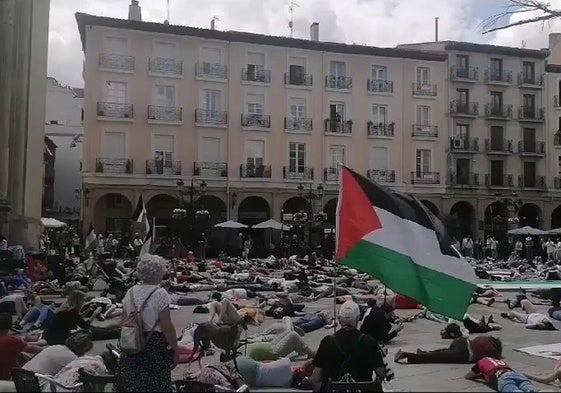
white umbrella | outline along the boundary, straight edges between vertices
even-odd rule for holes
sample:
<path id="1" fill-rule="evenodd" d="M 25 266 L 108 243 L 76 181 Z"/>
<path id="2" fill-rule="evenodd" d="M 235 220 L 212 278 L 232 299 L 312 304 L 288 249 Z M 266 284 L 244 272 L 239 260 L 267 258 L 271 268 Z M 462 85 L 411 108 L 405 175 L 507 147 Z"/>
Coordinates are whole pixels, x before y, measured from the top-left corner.
<path id="1" fill-rule="evenodd" d="M 43 226 L 47 228 L 60 228 L 66 226 L 67 224 L 58 220 L 54 218 L 42 218 L 40 219 Z"/>
<path id="2" fill-rule="evenodd" d="M 548 233 L 553 235 L 557 235 L 561 234 L 561 228 L 556 228 L 554 229 L 553 229 L 549 231 L 548 232 Z"/>
<path id="3" fill-rule="evenodd" d="M 525 227 L 509 230 L 508 233 L 510 235 L 526 235 L 535 236 L 546 235 L 549 233 L 536 228 L 534 228 L 529 226 L 525 226 Z"/>
<path id="4" fill-rule="evenodd" d="M 247 228 L 248 226 L 238 222 L 231 220 L 216 224 L 215 227 L 222 228 L 236 229 L 240 229 Z"/>
<path id="5" fill-rule="evenodd" d="M 268 229 L 285 230 L 285 231 L 290 229 L 287 225 L 284 225 L 273 219 L 269 219 L 269 220 L 259 223 L 253 226 L 252 225 L 252 229 Z"/>

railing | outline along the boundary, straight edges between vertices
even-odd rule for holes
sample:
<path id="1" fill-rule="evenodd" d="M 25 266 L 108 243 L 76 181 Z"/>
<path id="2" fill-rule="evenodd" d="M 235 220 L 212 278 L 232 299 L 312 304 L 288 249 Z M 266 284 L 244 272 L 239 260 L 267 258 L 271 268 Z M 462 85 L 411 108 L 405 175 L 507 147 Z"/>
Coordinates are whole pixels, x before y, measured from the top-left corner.
<path id="1" fill-rule="evenodd" d="M 155 120 L 171 122 L 182 122 L 182 108 L 174 107 L 158 106 L 148 105 L 148 120 Z"/>
<path id="2" fill-rule="evenodd" d="M 135 68 L 135 57 L 131 56 L 109 53 L 99 53 L 99 60 L 98 64 L 100 68 L 127 71 L 133 71 Z"/>
<path id="3" fill-rule="evenodd" d="M 165 58 L 158 57 L 149 59 L 148 68 L 150 72 L 165 75 L 182 75 L 183 71 L 183 62 L 181 61 L 170 58 Z"/>
<path id="4" fill-rule="evenodd" d="M 266 128 L 270 128 L 270 115 L 256 114 L 241 114 L 241 123 L 242 127 L 249 127 Z"/>
<path id="5" fill-rule="evenodd" d="M 339 180 L 339 172 L 338 168 L 334 167 L 329 167 L 324 169 L 324 181 L 327 182 L 338 182 Z"/>
<path id="6" fill-rule="evenodd" d="M 346 90 L 350 90 L 352 87 L 352 78 L 353 77 L 328 75 L 325 79 L 326 79 L 326 87 L 332 89 Z"/>
<path id="7" fill-rule="evenodd" d="M 283 169 L 283 179 L 294 180 L 314 180 L 314 171 L 313 167 L 305 167 L 295 168 L 292 170 L 290 170 L 290 167 L 284 166 Z"/>
<path id="8" fill-rule="evenodd" d="M 437 96 L 437 85 L 435 84 L 424 84 L 412 83 L 412 92 L 414 96 Z"/>
<path id="9" fill-rule="evenodd" d="M 264 69 L 251 69 L 253 70 L 246 69 L 242 69 L 242 75 L 241 77 L 243 81 L 257 82 L 262 83 L 271 83 L 271 71 Z"/>
<path id="10" fill-rule="evenodd" d="M 352 121 L 350 120 L 344 122 L 339 120 L 325 119 L 324 122 L 324 129 L 326 133 L 347 134 L 352 134 Z"/>
<path id="11" fill-rule="evenodd" d="M 393 93 L 393 81 L 390 81 L 378 79 L 374 80 L 371 79 L 367 80 L 367 90 L 368 92 L 379 93 Z"/>
<path id="12" fill-rule="evenodd" d="M 225 111 L 221 111 L 201 109 L 197 109 L 195 112 L 195 122 L 201 124 L 207 124 L 224 125 L 228 124 L 228 113 Z"/>
<path id="13" fill-rule="evenodd" d="M 479 151 L 479 139 L 476 137 L 455 137 L 450 139 L 450 147 L 452 151 L 470 151 L 475 152 Z"/>
<path id="14" fill-rule="evenodd" d="M 378 183 L 395 183 L 396 180 L 395 175 L 395 171 L 393 170 L 382 170 L 370 169 L 368 170 L 367 171 L 367 176 L 369 179 Z"/>
<path id="15" fill-rule="evenodd" d="M 485 185 L 488 187 L 508 187 L 506 188 L 514 187 L 513 175 L 507 175 L 493 176 L 490 174 L 486 174 L 485 177 Z"/>
<path id="16" fill-rule="evenodd" d="M 554 135 L 554 146 L 561 146 L 561 132 L 559 129 Z"/>
<path id="17" fill-rule="evenodd" d="M 180 161 L 169 161 L 167 162 L 163 160 L 146 160 L 146 174 L 150 175 L 154 174 L 163 175 L 173 176 L 177 176 L 181 175 L 182 170 L 182 166 Z"/>
<path id="18" fill-rule="evenodd" d="M 411 184 L 440 184 L 440 173 L 438 172 L 421 172 L 413 171 L 415 172 L 411 172 Z"/>
<path id="19" fill-rule="evenodd" d="M 493 152 L 512 153 L 513 151 L 513 144 L 512 140 L 492 140 L 486 139 L 485 142 L 485 148 L 486 152 Z"/>
<path id="20" fill-rule="evenodd" d="M 227 79 L 227 66 L 219 64 L 203 63 L 197 63 L 196 66 L 196 76 L 201 77 L 219 79 Z"/>
<path id="21" fill-rule="evenodd" d="M 375 123 L 370 120 L 367 124 L 367 135 L 370 136 L 393 137 L 394 133 L 395 123 Z"/>
<path id="22" fill-rule="evenodd" d="M 97 102 L 97 116 L 103 117 L 114 118 L 133 118 L 133 105 L 131 104 L 116 103 L 110 102 Z"/>
<path id="23" fill-rule="evenodd" d="M 557 95 L 554 96 L 554 101 L 553 106 L 557 108 L 561 107 L 561 103 L 559 99 L 559 96 Z"/>
<path id="24" fill-rule="evenodd" d="M 464 176 L 457 176 L 457 174 L 452 171 L 449 175 L 449 185 L 456 187 L 456 186 L 460 187 L 464 186 L 465 187 L 479 187 L 479 174 L 475 173 L 469 173 Z"/>
<path id="25" fill-rule="evenodd" d="M 544 108 L 539 108 L 537 109 L 533 107 L 522 106 L 518 108 L 518 118 L 519 120 L 542 121 L 544 120 L 545 114 Z"/>
<path id="26" fill-rule="evenodd" d="M 464 67 L 450 66 L 450 78 L 453 80 L 461 80 L 478 81 L 479 77 L 479 72 L 478 68 L 474 67 Z"/>
<path id="27" fill-rule="evenodd" d="M 286 85 L 304 86 L 312 86 L 313 82 L 313 79 L 311 74 L 290 74 L 289 72 L 285 72 L 284 79 L 284 81 Z"/>
<path id="28" fill-rule="evenodd" d="M 544 85 L 544 81 L 545 79 L 544 74 L 533 74 L 529 75 L 522 72 L 518 74 L 518 85 L 532 85 L 537 87 L 541 87 Z"/>
<path id="29" fill-rule="evenodd" d="M 538 176 L 530 177 L 526 178 L 525 176 L 519 174 L 518 179 L 518 187 L 523 188 L 541 189 L 543 190 L 547 189 L 546 178 L 545 176 Z"/>
<path id="30" fill-rule="evenodd" d="M 456 115 L 461 114 L 459 115 L 478 116 L 479 107 L 477 102 L 463 102 L 456 100 L 450 102 L 450 115 Z"/>
<path id="31" fill-rule="evenodd" d="M 521 154 L 533 154 L 544 155 L 545 153 L 545 142 L 541 141 L 535 141 L 527 142 L 522 140 L 518 142 L 518 152 Z"/>
<path id="32" fill-rule="evenodd" d="M 500 83 L 511 84 L 512 82 L 512 71 L 507 71 L 503 70 L 502 72 L 492 72 L 491 70 L 487 69 L 485 72 L 484 78 L 486 83 L 496 83 L 494 82 Z"/>
<path id="33" fill-rule="evenodd" d="M 271 165 L 257 165 L 259 166 L 252 165 L 248 165 L 240 164 L 240 178 L 271 178 Z"/>
<path id="34" fill-rule="evenodd" d="M 194 176 L 209 177 L 228 177 L 228 164 L 224 162 L 193 162 L 193 172 Z"/>
<path id="35" fill-rule="evenodd" d="M 284 126 L 285 130 L 298 131 L 312 131 L 312 118 L 304 118 L 284 117 Z"/>
<path id="36" fill-rule="evenodd" d="M 412 136 L 415 137 L 429 137 L 434 138 L 438 137 L 438 126 L 427 125 L 417 124 L 413 124 L 412 127 Z"/>
<path id="37" fill-rule="evenodd" d="M 501 105 L 485 104 L 485 116 L 491 118 L 512 118 L 513 107 L 511 104 L 507 105 Z"/>
<path id="38" fill-rule="evenodd" d="M 133 174 L 133 159 L 117 158 L 96 158 L 96 173 L 120 173 Z"/>

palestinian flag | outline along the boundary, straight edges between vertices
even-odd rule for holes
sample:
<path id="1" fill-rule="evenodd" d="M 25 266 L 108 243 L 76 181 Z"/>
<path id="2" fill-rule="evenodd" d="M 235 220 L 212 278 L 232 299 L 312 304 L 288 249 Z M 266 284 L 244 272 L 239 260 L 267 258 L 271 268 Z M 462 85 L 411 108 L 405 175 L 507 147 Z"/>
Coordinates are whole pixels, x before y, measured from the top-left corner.
<path id="1" fill-rule="evenodd" d="M 151 226 L 147 215 L 147 211 L 145 206 L 142 194 L 140 196 L 134 213 L 132 219 L 144 225 L 145 235 L 143 245 L 139 252 L 139 256 L 149 253 L 152 242 L 152 238 L 153 234 Z"/>
<path id="2" fill-rule="evenodd" d="M 91 252 L 96 249 L 97 245 L 97 240 L 95 232 L 93 225 L 91 222 L 85 239 L 84 248 L 83 254 L 88 255 L 90 251 Z"/>
<path id="3" fill-rule="evenodd" d="M 462 321 L 475 287 L 475 275 L 473 269 L 452 245 L 453 241 L 447 234 L 442 222 L 433 214 L 415 197 L 395 192 L 372 182 L 346 167 L 342 167 L 340 188 L 337 212 L 337 261 L 345 265 L 367 273 L 375 277 L 397 293 L 407 296 L 422 304 L 430 310 Z"/>

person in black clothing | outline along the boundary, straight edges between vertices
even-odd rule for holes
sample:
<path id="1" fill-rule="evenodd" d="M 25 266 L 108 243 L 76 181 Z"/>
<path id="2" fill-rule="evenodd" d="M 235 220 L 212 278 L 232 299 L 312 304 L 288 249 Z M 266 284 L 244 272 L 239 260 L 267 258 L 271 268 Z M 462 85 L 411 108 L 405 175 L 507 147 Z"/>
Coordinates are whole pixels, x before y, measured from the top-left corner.
<path id="1" fill-rule="evenodd" d="M 79 327 L 85 329 L 89 328 L 90 320 L 84 320 L 79 311 L 85 302 L 86 298 L 86 294 L 82 291 L 74 290 L 68 296 L 65 303 L 56 310 L 51 323 L 44 333 L 43 337 L 46 341 L 48 345 L 64 345 L 65 341 L 70 337 L 71 331 L 76 329 Z M 94 319 L 97 313 L 94 313 Z"/>
<path id="2" fill-rule="evenodd" d="M 372 382 L 373 372 L 376 373 L 377 391 L 383 391 L 381 383 L 383 379 L 391 378 L 386 369 L 382 350 L 376 341 L 368 335 L 362 333 L 357 329 L 360 313 L 358 305 L 351 301 L 346 301 L 339 310 L 339 321 L 342 328 L 333 335 L 327 336 L 322 339 L 313 361 L 314 370 L 310 379 L 314 386 L 314 391 L 326 391 L 328 380 L 339 381 L 348 373 L 357 382 Z"/>
<path id="3" fill-rule="evenodd" d="M 392 340 L 403 328 L 403 324 L 398 324 L 392 332 L 392 321 L 393 323 L 392 313 L 393 309 L 387 305 L 383 305 L 379 307 L 374 304 L 367 309 L 361 325 L 360 331 L 365 334 L 367 334 L 376 340 L 378 343 L 385 344 Z"/>

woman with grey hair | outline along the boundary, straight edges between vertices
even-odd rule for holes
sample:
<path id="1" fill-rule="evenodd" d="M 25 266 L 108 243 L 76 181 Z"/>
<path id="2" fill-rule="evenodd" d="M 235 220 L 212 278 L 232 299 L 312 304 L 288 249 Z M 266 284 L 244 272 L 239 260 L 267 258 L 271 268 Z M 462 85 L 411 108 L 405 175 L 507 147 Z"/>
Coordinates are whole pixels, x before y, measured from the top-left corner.
<path id="1" fill-rule="evenodd" d="M 141 282 L 128 290 L 123 300 L 123 311 L 122 320 L 125 321 L 130 313 L 142 309 L 141 314 L 146 342 L 144 350 L 136 354 L 123 353 L 117 371 L 119 378 L 119 391 L 133 392 L 156 391 L 160 392 L 171 391 L 171 371 L 178 363 L 177 341 L 175 328 L 172 322 L 169 308 L 170 302 L 169 293 L 159 285 L 166 271 L 166 266 L 164 260 L 158 256 L 146 254 L 140 258 L 137 268 L 137 272 Z"/>

